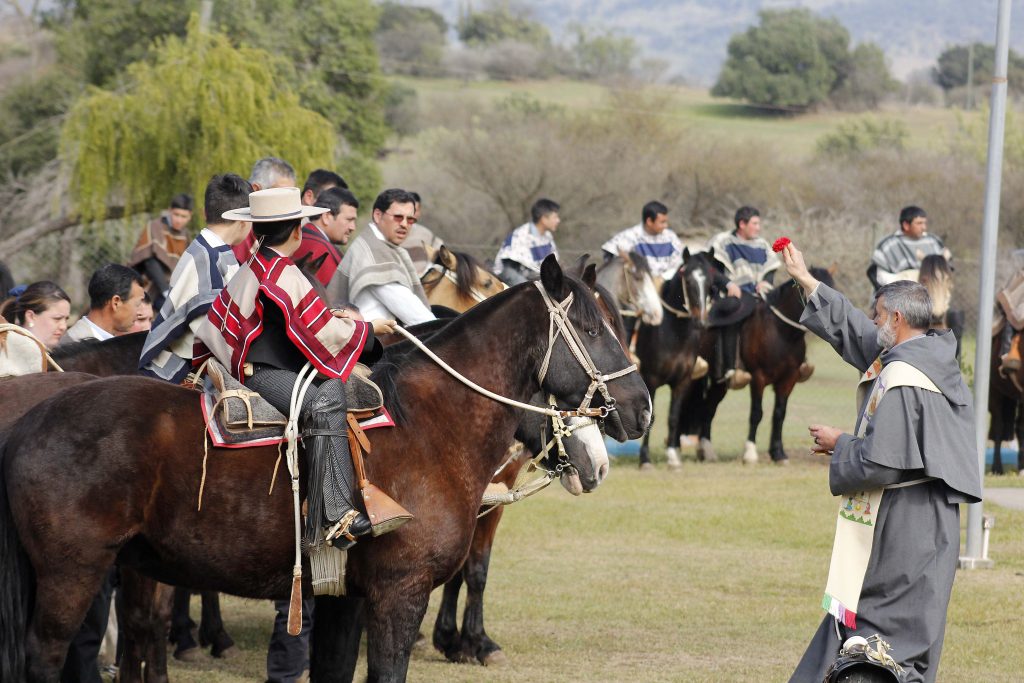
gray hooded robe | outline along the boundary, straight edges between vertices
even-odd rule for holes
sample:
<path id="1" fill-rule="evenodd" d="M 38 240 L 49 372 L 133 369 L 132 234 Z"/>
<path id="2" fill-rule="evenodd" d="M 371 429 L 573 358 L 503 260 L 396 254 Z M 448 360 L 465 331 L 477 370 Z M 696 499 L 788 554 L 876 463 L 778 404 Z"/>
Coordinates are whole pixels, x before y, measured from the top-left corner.
<path id="1" fill-rule="evenodd" d="M 825 616 L 790 681 L 794 683 L 821 683 L 843 642 L 852 635 L 870 636 L 877 634 L 892 645 L 891 654 L 904 669 L 907 683 L 935 682 L 943 640 L 946 615 L 959 554 L 960 529 L 958 503 L 979 502 L 982 496 L 970 395 L 955 358 L 956 342 L 951 331 L 935 332 L 904 342 L 881 354 L 882 362 L 904 361 L 923 372 L 941 390 L 940 394 L 909 386 L 896 387 L 885 393 L 862 439 L 845 433 L 837 441 L 829 472 L 829 485 L 833 496 L 929 477 L 935 481 L 885 491 L 879 510 L 873 544 L 857 612 L 857 629 L 840 628 L 830 614 Z M 830 343 L 848 363 L 864 373 L 881 351 L 875 324 L 838 292 L 821 283 L 810 298 L 799 322 Z"/>

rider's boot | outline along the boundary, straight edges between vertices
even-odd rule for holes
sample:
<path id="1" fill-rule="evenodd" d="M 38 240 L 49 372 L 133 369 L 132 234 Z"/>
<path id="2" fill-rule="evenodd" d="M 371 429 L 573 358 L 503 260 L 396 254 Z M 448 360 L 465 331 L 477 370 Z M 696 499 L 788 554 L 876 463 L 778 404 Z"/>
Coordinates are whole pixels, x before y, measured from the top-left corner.
<path id="1" fill-rule="evenodd" d="M 1022 363 L 1020 351 L 1020 332 L 1015 332 L 1008 322 L 1004 325 L 1009 332 L 1004 332 L 1004 340 L 1008 339 L 1008 344 L 1005 340 L 1002 349 L 1004 352 L 1001 357 L 1000 373 L 1006 376 L 1010 376 L 1020 370 Z"/>
<path id="2" fill-rule="evenodd" d="M 730 325 L 722 329 L 720 338 L 722 342 L 722 358 L 724 366 L 727 369 L 722 379 L 729 389 L 741 389 L 747 386 L 752 378 L 749 372 L 739 366 L 738 348 L 739 336 L 739 325 Z"/>
<path id="3" fill-rule="evenodd" d="M 330 379 L 320 385 L 310 407 L 303 435 L 309 471 L 308 498 L 308 511 L 304 542 L 309 549 L 318 546 L 325 540 L 336 548 L 345 549 L 354 545 L 358 537 L 371 533 L 371 523 L 367 516 L 356 507 L 354 494 L 356 483 L 347 435 L 345 388 L 339 379 Z"/>

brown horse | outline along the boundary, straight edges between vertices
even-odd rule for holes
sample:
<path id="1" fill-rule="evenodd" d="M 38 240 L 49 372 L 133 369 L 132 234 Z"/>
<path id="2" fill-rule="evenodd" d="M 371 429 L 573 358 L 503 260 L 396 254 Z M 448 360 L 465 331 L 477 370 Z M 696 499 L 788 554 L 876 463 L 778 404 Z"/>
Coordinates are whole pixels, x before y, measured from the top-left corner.
<path id="1" fill-rule="evenodd" d="M 488 576 L 489 561 L 498 526 L 503 516 L 504 506 L 498 506 L 477 520 L 469 553 L 462 567 L 445 585 L 432 636 L 432 644 L 452 662 L 478 662 L 486 666 L 503 663 L 505 658 L 500 646 L 487 635 L 484 625 L 484 597 Z M 521 452 L 501 467 L 491 482 L 512 488 L 522 469 L 534 454 L 540 453 L 543 447 L 540 437 L 541 427 L 535 414 L 527 414 L 520 424 L 515 436 L 523 445 Z M 571 270 L 572 274 L 579 277 L 593 289 L 598 308 L 618 339 L 625 353 L 628 344 L 623 323 L 615 297 L 595 281 L 595 265 L 587 265 L 588 256 L 582 256 Z M 464 583 L 467 589 L 461 629 L 457 621 L 458 599 Z M 543 396 L 535 396 L 532 402 L 540 405 L 543 401 Z M 565 487 L 575 493 L 575 488 Z"/>
<path id="2" fill-rule="evenodd" d="M 794 281 L 790 280 L 771 291 L 765 299 L 759 299 L 753 314 L 741 323 L 739 351 L 744 366 L 753 376 L 750 384 L 751 400 L 748 433 L 743 455 L 744 463 L 757 463 L 756 433 L 763 416 L 763 396 L 766 386 L 772 386 L 775 396 L 769 450 L 772 461 L 779 463 L 788 460 L 781 436 L 789 397 L 798 381 L 802 381 L 801 366 L 806 360 L 806 331 L 798 322 L 804 306 L 801 289 Z M 680 402 L 678 418 L 688 423 L 683 433 L 697 433 L 700 437 L 700 449 L 705 453 L 714 453 L 711 443 L 711 424 L 717 410 L 727 391 L 725 383 L 714 383 L 707 377 L 695 386 L 685 400 Z M 709 329 L 701 341 L 701 353 L 710 355 L 714 350 L 717 332 Z M 830 271 L 820 268 L 811 268 L 811 273 L 820 281 L 832 287 L 833 279 Z"/>
<path id="3" fill-rule="evenodd" d="M 90 374 L 96 376 L 135 375 L 138 371 L 138 361 L 147 336 L 144 331 L 101 341 L 90 339 L 57 347 L 51 354 L 54 359 L 64 370 Z M 209 591 L 200 592 L 202 610 L 197 635 L 201 647 L 209 647 L 213 656 L 218 658 L 231 657 L 236 643 L 227 632 L 223 622 L 218 593 Z M 176 646 L 174 656 L 187 661 L 193 660 L 199 653 L 191 632 L 195 625 L 189 614 L 190 591 L 183 588 L 173 590 L 172 626 L 169 639 Z M 161 590 L 160 595 L 167 599 L 171 599 L 166 591 Z"/>
<path id="4" fill-rule="evenodd" d="M 1024 460 L 1021 456 L 1021 450 L 1024 446 L 1024 369 L 1019 369 L 1010 376 L 1005 375 L 1001 370 L 1001 340 L 998 334 L 992 337 L 992 349 L 990 371 L 990 384 L 988 408 L 991 417 L 988 437 L 994 442 L 991 472 L 1000 475 L 1005 473 L 1001 450 L 1003 441 L 1008 441 L 1016 438 L 1018 444 L 1017 467 L 1018 473 L 1024 471 Z"/>
<path id="5" fill-rule="evenodd" d="M 57 675 L 68 643 L 107 567 L 116 560 L 165 583 L 229 592 L 255 598 L 284 598 L 290 593 L 293 541 L 290 492 L 282 485 L 265 494 L 278 449 L 256 448 L 241 452 L 211 448 L 202 512 L 195 509 L 203 459 L 203 421 L 193 392 L 150 379 L 122 377 L 87 382 L 39 404 L 5 435 L 0 492 L 0 624 L 0 670 L 6 680 L 52 681 Z M 464 387 L 419 352 L 401 345 L 389 349 L 375 376 L 399 425 L 374 432 L 368 466 L 371 478 L 417 516 L 396 532 L 358 545 L 349 553 L 346 582 L 349 595 L 365 595 L 370 681 L 405 681 L 410 650 L 431 588 L 454 574 L 468 551 L 480 499 L 518 425 L 520 413 Z M 459 371 L 503 395 L 522 401 L 542 388 L 568 409 L 582 404 L 595 383 L 560 336 L 548 346 L 552 315 L 543 295 L 559 301 L 572 297 L 567 319 L 593 364 L 604 372 L 621 371 L 628 363 L 617 341 L 606 329 L 586 287 L 564 276 L 552 258 L 542 266 L 542 290 L 529 283 L 499 295 L 453 321 L 431 341 L 432 349 Z M 312 671 L 316 680 L 344 680 L 332 665 L 351 647 L 344 605 L 337 599 L 317 599 Z M 620 439 L 640 436 L 650 423 L 650 398 L 638 377 L 627 373 L 606 383 L 615 405 L 606 422 L 609 433 Z M 600 481 L 590 462 L 576 462 L 584 488 L 593 488 Z M 129 681 L 142 678 L 135 670 L 123 672 Z M 593 405 L 606 403 L 600 392 Z"/>
<path id="6" fill-rule="evenodd" d="M 503 282 L 487 270 L 474 258 L 469 254 L 451 251 L 446 246 L 441 246 L 434 256 L 432 266 L 420 277 L 430 305 L 440 305 L 459 312 L 463 311 L 507 288 Z"/>

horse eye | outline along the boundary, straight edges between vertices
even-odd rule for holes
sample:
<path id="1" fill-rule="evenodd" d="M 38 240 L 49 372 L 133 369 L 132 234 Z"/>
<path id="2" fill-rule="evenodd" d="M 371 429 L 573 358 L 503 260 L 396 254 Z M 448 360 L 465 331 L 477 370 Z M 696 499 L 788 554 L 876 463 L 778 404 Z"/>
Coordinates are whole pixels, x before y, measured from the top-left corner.
<path id="1" fill-rule="evenodd" d="M 598 327 L 593 329 L 587 330 L 587 333 L 590 337 L 595 338 L 600 335 L 600 327 Z"/>

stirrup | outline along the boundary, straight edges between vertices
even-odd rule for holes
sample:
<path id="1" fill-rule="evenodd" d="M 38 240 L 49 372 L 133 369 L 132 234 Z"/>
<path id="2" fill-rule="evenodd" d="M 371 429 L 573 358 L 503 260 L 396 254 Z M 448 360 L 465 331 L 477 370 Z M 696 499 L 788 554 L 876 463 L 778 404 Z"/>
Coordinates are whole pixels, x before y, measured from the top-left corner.
<path id="1" fill-rule="evenodd" d="M 797 382 L 805 382 L 812 376 L 815 370 L 815 365 L 807 361 L 803 361 L 799 367 L 798 372 L 798 377 Z"/>
<path id="2" fill-rule="evenodd" d="M 391 532 L 414 517 L 411 513 L 372 483 L 366 482 L 361 489 L 364 504 L 371 524 L 371 533 L 375 537 Z"/>
<path id="3" fill-rule="evenodd" d="M 709 370 L 709 363 L 702 357 L 697 355 L 691 370 L 691 380 L 700 380 L 708 374 Z"/>
<path id="4" fill-rule="evenodd" d="M 748 372 L 740 368 L 737 368 L 726 374 L 725 380 L 729 390 L 737 390 L 742 389 L 749 385 L 752 379 L 752 375 Z"/>
<path id="5" fill-rule="evenodd" d="M 326 530 L 325 535 L 326 543 L 341 550 L 346 550 L 354 545 L 357 542 L 358 538 L 350 533 L 350 527 L 355 520 L 361 513 L 357 510 L 353 509 L 345 513 L 340 520 L 331 527 Z"/>

